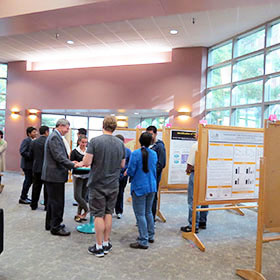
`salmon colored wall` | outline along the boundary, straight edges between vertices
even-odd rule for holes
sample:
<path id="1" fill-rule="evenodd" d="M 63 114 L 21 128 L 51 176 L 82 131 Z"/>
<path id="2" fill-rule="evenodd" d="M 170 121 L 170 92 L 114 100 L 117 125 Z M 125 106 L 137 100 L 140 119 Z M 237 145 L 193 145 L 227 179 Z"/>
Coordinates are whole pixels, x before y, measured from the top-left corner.
<path id="1" fill-rule="evenodd" d="M 26 115 L 25 111 L 32 108 L 40 109 L 154 109 L 176 110 L 182 107 L 192 109 L 193 104 L 197 104 L 204 94 L 207 50 L 203 48 L 185 48 L 172 50 L 172 63 L 104 67 L 76 69 L 26 72 L 26 62 L 12 62 L 8 64 L 8 76 L 6 126 L 6 139 L 8 143 L 7 160 L 7 170 L 19 170 L 20 161 L 19 148 L 21 142 L 25 135 L 25 128 L 32 123 Z M 199 115 L 183 122 L 175 118 L 172 126 L 195 128 L 200 117 Z M 11 118 L 10 111 L 15 105 L 19 108 L 21 114 L 17 120 Z M 34 125 L 38 127 L 39 123 L 35 121 Z"/>

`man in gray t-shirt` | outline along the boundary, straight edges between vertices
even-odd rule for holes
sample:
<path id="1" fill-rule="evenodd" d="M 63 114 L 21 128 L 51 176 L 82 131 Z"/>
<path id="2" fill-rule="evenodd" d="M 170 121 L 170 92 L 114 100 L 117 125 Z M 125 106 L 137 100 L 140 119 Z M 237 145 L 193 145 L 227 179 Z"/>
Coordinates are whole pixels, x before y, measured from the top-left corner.
<path id="1" fill-rule="evenodd" d="M 112 135 L 117 126 L 116 118 L 111 116 L 104 117 L 103 126 L 103 135 L 92 139 L 89 144 L 85 155 L 83 161 L 78 164 L 80 166 L 91 166 L 90 176 L 88 181 L 89 193 L 89 204 L 91 213 L 95 218 L 96 244 L 93 246 L 88 248 L 88 252 L 98 257 L 102 257 L 107 254 L 112 250 L 112 245 L 110 242 L 110 236 L 112 225 L 112 216 L 116 202 L 119 189 L 119 179 L 121 168 L 125 167 L 125 148 L 123 142 L 119 139 Z"/>

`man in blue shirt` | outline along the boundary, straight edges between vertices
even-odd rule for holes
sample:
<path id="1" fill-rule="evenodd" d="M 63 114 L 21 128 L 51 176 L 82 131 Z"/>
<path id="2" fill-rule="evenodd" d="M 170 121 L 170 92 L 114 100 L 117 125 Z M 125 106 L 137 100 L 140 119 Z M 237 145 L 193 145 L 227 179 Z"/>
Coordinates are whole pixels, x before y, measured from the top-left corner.
<path id="1" fill-rule="evenodd" d="M 165 167 L 166 163 L 166 152 L 164 142 L 158 139 L 157 138 L 157 128 L 154 126 L 150 126 L 146 128 L 146 132 L 150 133 L 152 136 L 152 144 L 153 144 L 151 148 L 153 150 L 157 153 L 158 160 L 157 163 L 157 189 L 158 191 L 160 181 L 161 179 L 162 171 Z M 156 193 L 154 198 L 152 210 L 153 215 L 155 220 L 157 208 L 158 194 Z"/>

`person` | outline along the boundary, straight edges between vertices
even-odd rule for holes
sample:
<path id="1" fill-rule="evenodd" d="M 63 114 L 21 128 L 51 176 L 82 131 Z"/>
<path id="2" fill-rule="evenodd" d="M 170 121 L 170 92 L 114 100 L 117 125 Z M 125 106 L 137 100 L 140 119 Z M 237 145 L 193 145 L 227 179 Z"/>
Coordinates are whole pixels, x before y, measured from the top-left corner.
<path id="1" fill-rule="evenodd" d="M 124 191 L 127 184 L 128 178 L 127 174 L 126 177 L 124 174 L 127 169 L 131 153 L 131 151 L 129 148 L 125 147 L 125 166 L 126 167 L 122 168 L 119 179 L 119 191 L 117 199 L 115 208 L 115 212 L 117 216 L 118 220 L 122 218 L 123 211 L 123 207 Z M 123 135 L 119 134 L 115 136 L 120 139 L 123 143 L 125 139 L 124 139 Z"/>
<path id="2" fill-rule="evenodd" d="M 190 223 L 186 226 L 182 226 L 180 231 L 187 232 L 191 232 L 192 230 L 192 223 L 193 201 L 194 182 L 195 162 L 195 156 L 196 152 L 198 149 L 198 142 L 197 142 L 192 145 L 189 156 L 187 162 L 187 167 L 186 172 L 189 176 L 188 191 L 188 210 L 189 208 L 188 217 L 188 223 Z M 197 212 L 196 217 L 196 222 L 195 233 L 199 233 L 199 228 L 202 229 L 206 229 L 206 227 L 208 211 L 200 211 L 202 212 Z M 200 207 L 203 208 L 208 208 L 208 205 L 204 205 Z M 196 140 L 197 138 L 197 134 L 199 133 L 196 133 Z"/>
<path id="3" fill-rule="evenodd" d="M 33 179 L 32 194 L 30 206 L 32 210 L 36 210 L 38 207 L 38 203 L 43 183 L 41 179 L 43 162 L 44 158 L 44 148 L 46 140 L 49 134 L 49 127 L 47 126 L 41 126 L 39 129 L 40 137 L 32 142 L 31 141 L 30 148 L 30 157 L 33 161 L 32 171 L 33 175 Z M 47 193 L 45 185 L 44 187 L 44 199 L 45 211 L 47 208 Z"/>
<path id="4" fill-rule="evenodd" d="M 156 214 L 157 210 L 158 194 L 159 184 L 161 179 L 162 171 L 165 167 L 166 163 L 166 152 L 164 142 L 159 139 L 157 139 L 157 128 L 154 126 L 150 126 L 146 128 L 146 132 L 150 133 L 152 136 L 152 142 L 153 146 L 150 148 L 153 150 L 157 153 L 158 160 L 157 165 L 157 191 L 154 197 L 154 199 L 152 209 L 153 216 L 155 221 Z"/>
<path id="5" fill-rule="evenodd" d="M 1 173 L 5 171 L 5 156 L 7 147 L 7 143 L 3 138 L 3 133 L 0 129 L 0 193 L 2 193 L 4 186 L 2 183 L 2 176 L 4 175 Z"/>
<path id="6" fill-rule="evenodd" d="M 44 181 L 47 188 L 48 198 L 47 210 L 45 228 L 46 230 L 50 230 L 51 234 L 61 236 L 69 236 L 70 232 L 65 227 L 62 223 L 63 219 L 65 195 L 65 183 L 68 179 L 68 169 L 73 169 L 78 162 L 72 162 L 68 157 L 67 151 L 62 137 L 69 131 L 70 124 L 68 120 L 62 118 L 57 121 L 56 127 L 47 139 L 45 145 L 43 166 L 41 179 Z"/>
<path id="7" fill-rule="evenodd" d="M 32 167 L 33 163 L 31 158 L 30 157 L 30 145 L 32 141 L 36 138 L 37 133 L 37 129 L 34 127 L 28 127 L 26 130 L 27 137 L 23 140 L 20 147 L 21 161 L 21 167 L 24 173 L 25 177 L 22 188 L 21 195 L 19 201 L 20 204 L 29 204 L 32 202 L 31 201 L 28 197 L 28 192 L 32 183 Z"/>
<path id="8" fill-rule="evenodd" d="M 78 129 L 78 130 L 77 134 L 78 138 L 82 135 L 87 136 L 87 129 L 83 128 L 82 128 Z"/>
<path id="9" fill-rule="evenodd" d="M 157 161 L 158 161 L 156 152 L 148 148 L 152 142 L 152 134 L 145 132 L 141 134 L 139 141 L 141 145 L 141 148 L 133 152 L 132 152 L 127 171 L 127 175 L 131 177 L 131 192 L 134 212 L 137 220 L 139 234 L 138 241 L 130 244 L 130 247 L 136 249 L 148 249 L 148 243 L 154 243 L 154 221 L 152 211 L 152 206 L 157 188 Z"/>
<path id="10" fill-rule="evenodd" d="M 91 165 L 90 177 L 88 182 L 89 192 L 89 204 L 91 213 L 95 218 L 96 244 L 88 248 L 88 253 L 92 254 L 98 257 L 104 257 L 104 254 L 108 254 L 112 249 L 112 245 L 110 241 L 110 236 L 112 225 L 112 216 L 116 203 L 119 187 L 119 179 L 121 168 L 124 168 L 125 164 L 125 148 L 123 142 L 112 134 L 117 126 L 117 122 L 115 116 L 106 116 L 103 121 L 103 135 L 91 139 L 88 146 L 85 157 L 84 157 L 82 162 L 78 163 L 78 166 L 87 166 Z"/>
<path id="11" fill-rule="evenodd" d="M 89 176 L 89 171 L 83 171 L 82 174 L 76 170 L 74 169 L 72 175 L 73 173 L 73 177 L 74 197 L 75 199 L 78 203 L 77 215 L 73 218 L 76 222 L 80 222 L 85 219 L 88 212 L 88 208 L 86 200 L 87 186 L 87 184 Z M 72 161 L 76 161 L 78 162 L 82 161 L 84 156 L 86 152 L 87 143 L 88 141 L 86 136 L 82 134 L 81 134 L 78 139 L 78 143 L 79 145 L 71 152 L 70 159 Z M 84 211 L 83 215 L 82 211 Z"/>

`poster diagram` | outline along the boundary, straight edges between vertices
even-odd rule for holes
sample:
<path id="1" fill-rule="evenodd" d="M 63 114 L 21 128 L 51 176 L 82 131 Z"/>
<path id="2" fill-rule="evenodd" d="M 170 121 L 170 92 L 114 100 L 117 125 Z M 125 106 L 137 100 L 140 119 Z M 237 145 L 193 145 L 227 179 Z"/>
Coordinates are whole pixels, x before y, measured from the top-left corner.
<path id="1" fill-rule="evenodd" d="M 259 132 L 224 131 L 214 130 L 209 130 L 209 144 L 208 151 L 207 174 L 207 187 L 206 200 L 221 200 L 257 198 L 258 196 L 260 163 L 260 158 L 263 154 L 263 133 Z"/>
<path id="2" fill-rule="evenodd" d="M 126 147 L 133 151 L 136 143 L 136 130 L 124 130 L 118 129 L 114 131 L 113 135 L 121 134 L 125 139 L 125 143 L 124 141 Z"/>
<path id="3" fill-rule="evenodd" d="M 168 184 L 188 184 L 188 177 L 185 172 L 187 165 L 187 161 L 190 150 L 192 146 L 196 141 L 195 136 L 195 131 L 177 130 L 170 130 L 170 144 L 169 163 L 168 180 Z"/>

